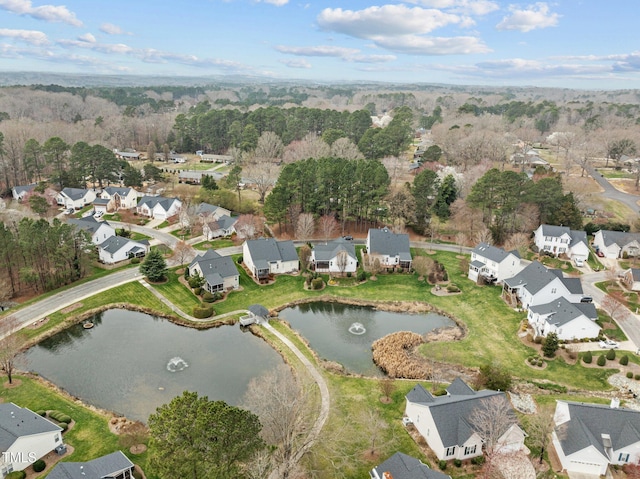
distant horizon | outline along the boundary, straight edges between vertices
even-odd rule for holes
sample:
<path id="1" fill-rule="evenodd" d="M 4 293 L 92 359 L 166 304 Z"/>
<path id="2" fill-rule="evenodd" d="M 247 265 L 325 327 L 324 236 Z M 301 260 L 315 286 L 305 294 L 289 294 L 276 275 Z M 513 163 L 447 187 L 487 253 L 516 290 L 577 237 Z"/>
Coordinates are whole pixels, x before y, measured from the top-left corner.
<path id="1" fill-rule="evenodd" d="M 107 87 L 124 86 L 128 87 L 145 86 L 204 86 L 222 82 L 241 81 L 245 83 L 270 84 L 286 83 L 294 86 L 373 85 L 402 87 L 414 85 L 428 87 L 477 89 L 498 90 L 512 89 L 517 90 L 539 89 L 544 90 L 562 90 L 586 92 L 619 92 L 640 90 L 640 88 L 594 88 L 523 85 L 459 84 L 440 82 L 424 82 L 416 81 L 410 82 L 371 80 L 341 80 L 329 81 L 299 78 L 275 78 L 236 74 L 184 75 L 149 74 L 127 73 L 96 73 L 68 72 L 23 71 L 0 71 L 0 87 L 25 86 L 44 84 L 40 81 L 10 83 L 8 77 L 23 75 L 27 76 L 32 75 L 36 76 L 74 79 L 102 78 L 107 79 L 135 79 L 139 80 L 128 85 L 116 84 L 106 84 L 109 82 L 87 82 L 82 85 L 62 85 L 55 83 L 47 84 L 69 87 Z M 148 83 L 143 80 L 172 80 L 171 83 Z M 185 80 L 184 84 L 179 80 Z"/>
<path id="2" fill-rule="evenodd" d="M 289 0 L 187 0 L 178 3 L 120 0 L 0 0 L 0 70 L 7 72 L 48 72 L 54 74 L 126 75 L 196 77 L 214 75 L 242 75 L 279 81 L 414 84 L 476 85 L 490 87 L 565 88 L 575 90 L 614 91 L 640 89 L 640 53 L 638 49 L 636 17 L 630 13 L 637 4 L 631 0 L 605 3 L 581 0 L 532 1 L 476 0 L 390 0 L 377 4 L 364 0 L 312 2 L 296 3 Z"/>

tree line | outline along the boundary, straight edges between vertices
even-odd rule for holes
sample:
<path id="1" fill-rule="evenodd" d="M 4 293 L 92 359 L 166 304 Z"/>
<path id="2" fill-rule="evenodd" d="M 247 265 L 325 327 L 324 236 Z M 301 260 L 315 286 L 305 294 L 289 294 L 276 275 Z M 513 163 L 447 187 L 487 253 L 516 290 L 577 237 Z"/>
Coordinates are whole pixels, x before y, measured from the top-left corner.
<path id="1" fill-rule="evenodd" d="M 94 249 L 88 234 L 72 225 L 64 223 L 55 218 L 51 223 L 44 219 L 34 220 L 30 218 L 24 218 L 15 224 L 0 223 L 0 269 L 5 295 L 12 297 L 24 288 L 31 288 L 37 293 L 53 290 L 87 276 L 90 272 L 90 265 Z"/>

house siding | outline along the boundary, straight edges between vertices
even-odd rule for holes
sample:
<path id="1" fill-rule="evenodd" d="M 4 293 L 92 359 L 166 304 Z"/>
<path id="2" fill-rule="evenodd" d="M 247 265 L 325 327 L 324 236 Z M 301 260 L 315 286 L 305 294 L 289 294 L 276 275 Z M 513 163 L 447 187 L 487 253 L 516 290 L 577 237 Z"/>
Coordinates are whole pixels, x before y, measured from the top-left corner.
<path id="1" fill-rule="evenodd" d="M 12 457 L 22 457 L 23 461 L 12 462 L 13 470 L 17 471 L 25 469 L 33 463 L 29 459 L 29 453 L 32 453 L 38 460 L 53 450 L 62 443 L 61 435 L 60 431 L 54 431 L 45 433 L 19 437 L 7 450 L 8 455 L 4 455 L 4 457 L 14 456 Z M 8 466 L 8 463 L 3 464 Z"/>

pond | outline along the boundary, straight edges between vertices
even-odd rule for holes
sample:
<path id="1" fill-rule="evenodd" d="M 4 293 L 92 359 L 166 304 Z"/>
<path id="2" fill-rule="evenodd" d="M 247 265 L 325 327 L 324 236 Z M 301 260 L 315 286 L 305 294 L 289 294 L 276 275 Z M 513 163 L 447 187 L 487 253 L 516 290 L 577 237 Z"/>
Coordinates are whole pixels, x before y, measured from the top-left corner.
<path id="1" fill-rule="evenodd" d="M 321 358 L 339 363 L 351 372 L 371 376 L 382 376 L 382 372 L 374 364 L 372 358 L 371 345 L 376 340 L 396 331 L 409 331 L 423 334 L 438 328 L 456 326 L 451 319 L 435 313 L 413 314 L 382 311 L 369 307 L 323 302 L 313 302 L 286 308 L 279 312 L 279 316 L 286 321 L 307 340 Z"/>
<path id="2" fill-rule="evenodd" d="M 93 328 L 85 330 L 81 324 L 75 325 L 43 341 L 23 354 L 21 368 L 36 372 L 71 394 L 92 405 L 122 414 L 129 418 L 145 421 L 156 408 L 187 390 L 235 405 L 239 404 L 250 380 L 283 363 L 282 357 L 264 341 L 248 332 L 242 332 L 238 326 L 226 326 L 205 330 L 197 330 L 176 325 L 167 320 L 136 312 L 113 309 L 89 319 L 95 324 Z"/>

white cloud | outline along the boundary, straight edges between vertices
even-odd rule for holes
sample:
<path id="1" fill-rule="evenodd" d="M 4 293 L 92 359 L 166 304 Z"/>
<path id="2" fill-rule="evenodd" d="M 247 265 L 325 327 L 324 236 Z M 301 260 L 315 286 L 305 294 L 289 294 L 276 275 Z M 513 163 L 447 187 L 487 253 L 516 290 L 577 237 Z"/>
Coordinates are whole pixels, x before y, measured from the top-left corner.
<path id="1" fill-rule="evenodd" d="M 344 59 L 356 63 L 384 63 L 394 61 L 398 58 L 394 55 L 356 55 Z"/>
<path id="2" fill-rule="evenodd" d="M 103 23 L 100 27 L 100 31 L 107 34 L 112 35 L 130 35 L 131 33 L 125 31 L 120 27 L 114 24 L 108 23 Z"/>
<path id="3" fill-rule="evenodd" d="M 309 62 L 303 59 L 281 59 L 283 60 L 279 60 L 279 62 L 291 68 L 304 69 L 310 69 L 312 66 Z"/>
<path id="4" fill-rule="evenodd" d="M 488 0 L 407 0 L 407 3 L 410 3 L 432 8 L 443 9 L 447 9 L 457 13 L 481 16 L 490 13 L 499 9 L 499 5 L 496 2 Z"/>
<path id="5" fill-rule="evenodd" d="M 77 27 L 82 26 L 82 22 L 78 20 L 75 14 L 68 10 L 66 6 L 42 5 L 35 8 L 30 0 L 0 0 L 0 8 L 18 15 L 26 15 L 41 20 L 49 22 L 57 22 L 66 23 Z"/>
<path id="6" fill-rule="evenodd" d="M 25 42 L 34 45 L 45 45 L 49 43 L 49 41 L 45 33 L 38 31 L 0 28 L 0 37 L 11 38 Z"/>
<path id="7" fill-rule="evenodd" d="M 549 6 L 543 2 L 539 2 L 524 9 L 520 9 L 514 5 L 509 6 L 510 15 L 504 17 L 500 23 L 495 27 L 499 30 L 517 30 L 523 32 L 528 32 L 533 30 L 557 26 L 560 16 L 559 14 L 550 12 Z"/>
<path id="8" fill-rule="evenodd" d="M 477 38 L 469 36 L 451 37 L 427 37 L 415 35 L 405 35 L 396 37 L 382 37 L 373 39 L 377 45 L 386 49 L 401 53 L 417 55 L 449 55 L 468 54 L 487 53 L 492 50 Z"/>
<path id="9" fill-rule="evenodd" d="M 96 43 L 97 40 L 96 40 L 95 36 L 90 33 L 88 33 L 78 36 L 78 40 L 85 42 L 92 43 Z"/>
<path id="10" fill-rule="evenodd" d="M 357 54 L 360 51 L 356 49 L 332 46 L 321 46 L 301 47 L 281 46 L 277 46 L 276 50 L 282 53 L 301 56 L 330 57 L 344 57 Z"/>
<path id="11" fill-rule="evenodd" d="M 462 18 L 457 15 L 442 12 L 435 9 L 426 9 L 419 7 L 410 7 L 401 4 L 397 5 L 372 6 L 358 11 L 326 8 L 317 17 L 318 25 L 323 29 L 340 33 L 359 38 L 369 38 L 382 35 L 386 36 L 401 35 L 409 33 L 428 33 L 436 29 L 461 22 Z"/>
<path id="12" fill-rule="evenodd" d="M 261 2 L 263 3 L 270 4 L 280 7 L 278 6 L 283 6 L 289 3 L 289 0 L 256 0 L 259 4 Z"/>
<path id="13" fill-rule="evenodd" d="M 134 49 L 125 44 L 113 44 L 93 42 L 82 40 L 63 40 L 65 39 L 57 41 L 61 46 L 69 48 L 70 47 L 89 49 L 103 53 L 110 54 L 128 54 L 133 53 Z"/>

